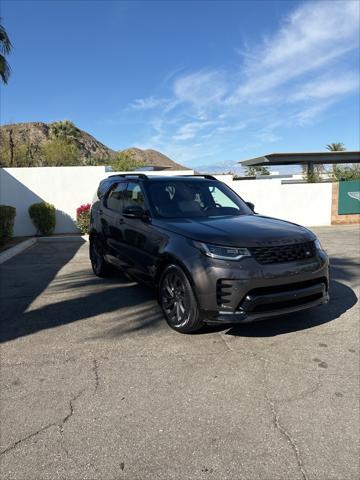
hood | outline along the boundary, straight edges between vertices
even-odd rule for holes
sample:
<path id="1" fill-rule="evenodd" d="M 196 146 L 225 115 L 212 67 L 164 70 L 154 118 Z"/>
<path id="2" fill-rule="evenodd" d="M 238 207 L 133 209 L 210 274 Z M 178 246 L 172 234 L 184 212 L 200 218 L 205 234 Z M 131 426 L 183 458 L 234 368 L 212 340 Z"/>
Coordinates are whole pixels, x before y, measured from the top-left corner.
<path id="1" fill-rule="evenodd" d="M 247 247 L 279 245 L 293 243 L 300 243 L 308 241 L 315 240 L 316 236 L 309 230 L 296 224 L 281 220 L 269 217 L 257 215 L 240 215 L 242 216 L 203 218 L 156 219 L 153 219 L 152 224 L 165 230 L 173 232 L 191 239 L 207 243 L 229 246 Z"/>

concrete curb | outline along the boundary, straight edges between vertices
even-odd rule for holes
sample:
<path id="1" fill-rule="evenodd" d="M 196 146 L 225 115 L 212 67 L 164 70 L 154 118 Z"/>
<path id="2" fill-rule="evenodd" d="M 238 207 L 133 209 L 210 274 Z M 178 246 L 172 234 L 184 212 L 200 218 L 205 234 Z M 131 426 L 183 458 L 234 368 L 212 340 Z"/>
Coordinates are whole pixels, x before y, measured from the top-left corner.
<path id="1" fill-rule="evenodd" d="M 74 241 L 75 242 L 81 240 L 87 242 L 88 240 L 88 235 L 77 235 L 79 236 L 71 235 L 63 235 L 65 236 L 57 235 L 59 236 L 41 237 L 33 237 L 22 242 L 6 250 L 0 254 L 0 264 L 2 264 L 13 257 L 21 253 L 36 243 L 46 243 L 63 241 L 68 242 Z"/>
<path id="2" fill-rule="evenodd" d="M 88 235 L 56 235 L 52 236 L 36 237 L 37 242 L 41 243 L 50 242 L 57 242 L 62 241 L 67 242 L 83 240 L 84 241 L 88 241 Z"/>
<path id="3" fill-rule="evenodd" d="M 1 253 L 0 254 L 0 264 L 1 264 L 22 252 L 28 248 L 36 243 L 36 238 L 30 238 L 8 249 Z"/>

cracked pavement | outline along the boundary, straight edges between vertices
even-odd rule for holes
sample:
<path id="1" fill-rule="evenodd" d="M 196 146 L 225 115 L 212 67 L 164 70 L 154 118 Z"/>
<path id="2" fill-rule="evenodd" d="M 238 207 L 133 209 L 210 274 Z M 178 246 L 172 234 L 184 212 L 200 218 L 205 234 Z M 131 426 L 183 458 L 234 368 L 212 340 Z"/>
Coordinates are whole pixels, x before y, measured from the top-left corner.
<path id="1" fill-rule="evenodd" d="M 199 334 L 183 335 L 174 332 L 166 326 L 152 292 L 126 279 L 120 274 L 105 280 L 92 276 L 87 256 L 87 244 L 80 241 L 38 244 L 2 265 L 0 276 L 1 362 L 1 422 L 0 473 L 1 479 L 36 480 L 48 479 L 77 480 L 83 479 L 178 480 L 204 479 L 259 480 L 354 480 L 359 478 L 359 310 L 357 300 L 359 292 L 359 227 L 350 226 L 314 228 L 331 258 L 331 301 L 327 306 L 265 322 L 234 327 L 208 328 Z"/>

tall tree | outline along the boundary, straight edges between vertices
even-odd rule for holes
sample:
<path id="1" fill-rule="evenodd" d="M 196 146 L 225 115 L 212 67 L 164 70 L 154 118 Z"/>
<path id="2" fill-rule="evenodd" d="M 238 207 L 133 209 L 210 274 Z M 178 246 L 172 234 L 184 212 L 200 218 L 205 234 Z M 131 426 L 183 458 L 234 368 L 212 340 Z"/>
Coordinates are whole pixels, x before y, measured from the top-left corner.
<path id="1" fill-rule="evenodd" d="M 333 171 L 332 176 L 336 181 L 359 180 L 360 178 L 360 166 L 357 164 L 346 164 L 341 166 L 334 164 L 333 167 Z M 332 143 L 325 146 L 330 151 L 346 151 L 345 145 L 341 142 L 337 143 Z"/>
<path id="2" fill-rule="evenodd" d="M 60 138 L 55 138 L 47 142 L 42 148 L 42 156 L 44 157 L 43 164 L 45 166 L 75 166 L 81 164 L 79 160 L 80 156 L 80 152 L 76 145 L 63 138 L 59 137 Z"/>
<path id="3" fill-rule="evenodd" d="M 144 166 L 145 162 L 136 158 L 134 153 L 130 151 L 124 150 L 117 153 L 115 158 L 111 161 L 111 165 L 114 171 L 132 171 Z"/>
<path id="4" fill-rule="evenodd" d="M 4 27 L 0 23 L 0 76 L 3 83 L 7 84 L 10 74 L 11 69 L 5 57 L 7 55 L 10 53 L 12 46 L 11 42 L 7 33 Z M 0 16 L 0 21 L 2 20 Z"/>
<path id="5" fill-rule="evenodd" d="M 246 167 L 245 174 L 245 176 L 251 177 L 255 177 L 258 175 L 264 176 L 265 175 L 270 175 L 270 171 L 269 170 L 266 166 L 249 166 L 251 167 Z"/>
<path id="6" fill-rule="evenodd" d="M 67 141 L 72 142 L 76 140 L 78 136 L 78 131 L 72 121 L 67 120 L 63 120 L 65 121 L 60 121 L 50 124 L 50 136 L 54 139 L 62 139 Z"/>

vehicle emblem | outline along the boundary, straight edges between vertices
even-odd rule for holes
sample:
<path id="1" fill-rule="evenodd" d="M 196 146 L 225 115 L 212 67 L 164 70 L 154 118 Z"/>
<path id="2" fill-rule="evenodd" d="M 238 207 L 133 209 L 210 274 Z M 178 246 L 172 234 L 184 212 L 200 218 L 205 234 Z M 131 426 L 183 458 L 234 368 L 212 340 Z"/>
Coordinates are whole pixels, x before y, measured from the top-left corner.
<path id="1" fill-rule="evenodd" d="M 356 200 L 360 201 L 360 191 L 356 191 L 352 192 L 348 192 L 348 196 Z"/>

